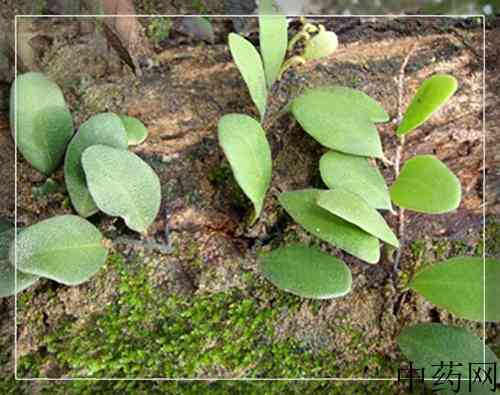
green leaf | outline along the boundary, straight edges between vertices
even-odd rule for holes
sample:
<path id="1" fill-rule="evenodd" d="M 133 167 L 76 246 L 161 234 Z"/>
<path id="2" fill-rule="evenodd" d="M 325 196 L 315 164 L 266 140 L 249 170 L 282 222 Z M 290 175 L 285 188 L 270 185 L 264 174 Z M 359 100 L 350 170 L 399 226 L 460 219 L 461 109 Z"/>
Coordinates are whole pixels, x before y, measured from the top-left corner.
<path id="1" fill-rule="evenodd" d="M 357 195 L 351 192 L 339 188 L 321 192 L 318 196 L 317 204 L 324 209 L 333 214 L 357 226 L 372 235 L 398 248 L 399 244 L 398 240 L 383 218 L 374 208 L 370 207 L 364 199 Z"/>
<path id="2" fill-rule="evenodd" d="M 365 232 L 358 227 L 330 213 L 317 205 L 317 201 L 322 190 L 314 189 L 308 189 L 297 191 L 280 193 L 279 198 L 280 203 L 292 218 L 301 225 L 309 232 L 322 240 L 326 241 L 367 262 L 372 263 L 378 262 L 380 255 L 380 247 L 379 242 L 376 238 Z"/>
<path id="3" fill-rule="evenodd" d="M 263 275 L 276 286 L 285 291 L 305 298 L 322 299 L 334 298 L 346 295 L 351 289 L 352 280 L 350 270 L 344 262 L 317 249 L 298 245 L 292 245 L 260 256 L 260 264 Z"/>
<path id="4" fill-rule="evenodd" d="M 84 151 L 82 157 L 82 164 L 86 177 L 89 190 L 96 204 L 100 210 L 109 215 L 122 217 L 129 228 L 138 232 L 145 233 L 150 225 L 154 222 L 159 210 L 161 201 L 161 187 L 158 177 L 148 164 L 136 155 L 130 152 L 101 145 L 93 145 Z"/>
<path id="5" fill-rule="evenodd" d="M 329 151 L 322 156 L 320 160 L 320 171 L 323 182 L 331 189 L 338 188 L 342 188 L 357 194 L 363 198 L 370 206 L 374 208 L 391 210 L 392 208 L 389 192 L 384 179 L 376 166 L 371 164 L 366 158 L 344 154 L 339 152 Z"/>
<path id="6" fill-rule="evenodd" d="M 14 267 L 7 258 L 0 258 L 0 298 L 8 297 L 20 292 L 28 288 L 32 285 L 38 281 L 39 277 L 29 274 L 24 273 L 19 271 L 16 272 Z M 15 280 L 15 276 L 17 272 L 17 292 L 14 292 L 16 278 Z"/>
<path id="7" fill-rule="evenodd" d="M 426 378 L 432 379 L 433 374 L 437 371 L 438 367 L 432 365 L 438 365 L 442 360 L 446 365 L 453 361 L 455 365 L 460 363 L 464 366 L 453 366 L 454 373 L 461 374 L 462 379 L 469 379 L 469 363 L 483 363 L 483 343 L 482 339 L 474 335 L 465 329 L 456 327 L 447 326 L 435 323 L 419 324 L 409 328 L 404 329 L 398 338 L 398 343 L 403 353 L 413 364 L 413 369 L 419 369 L 424 368 L 424 374 Z M 485 348 L 484 362 L 489 363 L 497 363 L 497 372 L 496 377 L 500 377 L 500 366 L 495 355 L 487 345 Z M 481 391 L 481 387 L 485 389 L 489 386 L 485 385 L 477 388 Z M 474 392 L 480 394 L 488 394 L 487 390 L 483 392 Z M 469 385 L 467 381 L 461 384 Z"/>
<path id="8" fill-rule="evenodd" d="M 446 261 L 428 266 L 417 273 L 410 284 L 411 288 L 422 295 L 432 303 L 451 312 L 461 318 L 471 320 L 482 321 L 485 317 L 487 321 L 500 321 L 500 287 L 500 261 L 487 258 L 483 266 L 483 259 L 478 257 L 463 257 L 452 258 Z M 486 291 L 486 318 L 483 314 L 485 289 Z"/>
<path id="9" fill-rule="evenodd" d="M 259 54 L 253 45 L 247 40 L 239 35 L 234 33 L 229 33 L 229 45 L 232 56 L 248 88 L 252 99 L 258 109 L 261 120 L 264 118 L 267 102 L 267 93 L 266 80 L 261 59 Z"/>
<path id="10" fill-rule="evenodd" d="M 373 123 L 388 120 L 387 114 L 375 101 L 361 92 L 341 87 L 323 87 L 310 89 L 293 100 L 291 104 L 291 111 L 304 130 L 324 146 L 338 151 L 361 156 L 382 157 L 383 153 L 379 134 Z"/>
<path id="11" fill-rule="evenodd" d="M 136 118 L 128 116 L 122 115 L 121 114 L 120 118 L 122 122 L 125 129 L 128 141 L 128 145 L 131 146 L 138 145 L 145 141 L 148 135 L 148 130 L 141 121 Z"/>
<path id="12" fill-rule="evenodd" d="M 335 33 L 330 31 L 323 30 L 306 42 L 303 55 L 302 55 L 305 60 L 314 60 L 330 56 L 334 52 L 335 52 L 338 46 L 338 39 Z"/>
<path id="13" fill-rule="evenodd" d="M 409 106 L 397 130 L 397 136 L 405 135 L 422 124 L 428 119 L 446 103 L 455 92 L 458 86 L 457 80 L 453 76 L 449 75 L 438 74 L 429 78 L 422 83 Z"/>
<path id="14" fill-rule="evenodd" d="M 219 142 L 232 168 L 236 181 L 253 204 L 255 209 L 255 214 L 251 222 L 254 223 L 260 214 L 271 179 L 272 166 L 271 151 L 264 131 L 259 123 L 249 116 L 238 114 L 229 114 L 224 116 L 219 120 L 218 127 L 218 132 Z"/>
<path id="15" fill-rule="evenodd" d="M 264 0 L 260 2 L 259 31 L 260 45 L 264 66 L 265 74 L 268 88 L 270 88 L 276 80 L 279 74 L 286 55 L 288 43 L 288 24 L 285 15 L 278 15 L 274 9 L 272 0 Z"/>
<path id="16" fill-rule="evenodd" d="M 63 94 L 57 85 L 40 73 L 30 72 L 17 77 L 11 90 L 10 103 L 10 127 L 14 135 L 14 110 L 17 106 L 17 147 L 27 161 L 35 168 L 46 175 L 52 174 L 62 160 L 67 145 L 73 133 L 73 123 L 71 115 L 67 107 Z"/>
<path id="17" fill-rule="evenodd" d="M 15 294 L 15 280 L 16 271 L 14 265 L 9 260 L 9 250 L 11 245 L 14 241 L 14 229 L 10 224 L 7 228 L 2 227 L 0 234 L 0 298 L 7 297 Z M 17 292 L 20 292 L 29 287 L 37 281 L 38 277 L 33 275 L 24 273 L 17 271 Z"/>
<path id="18" fill-rule="evenodd" d="M 17 268 L 26 273 L 48 278 L 66 285 L 76 285 L 86 281 L 104 265 L 107 255 L 107 251 L 104 247 L 102 237 L 98 229 L 92 224 L 79 216 L 71 215 L 61 215 L 42 221 L 21 231 L 17 238 Z M 10 258 L 13 263 L 14 251 L 11 247 Z"/>
<path id="19" fill-rule="evenodd" d="M 84 217 L 90 216 L 96 213 L 98 209 L 88 189 L 85 174 L 81 162 L 82 153 L 89 147 L 96 144 L 105 145 L 125 150 L 127 149 L 127 134 L 119 117 L 112 113 L 102 113 L 94 116 L 89 119 L 80 126 L 78 133 L 74 136 L 69 145 L 66 154 L 64 166 L 64 173 L 66 185 L 71 199 L 72 204 L 78 214 Z"/>
<path id="20" fill-rule="evenodd" d="M 420 155 L 406 161 L 399 176 L 390 188 L 390 194 L 392 201 L 400 207 L 413 210 L 414 211 L 435 214 L 448 212 L 455 209 L 459 206 L 461 199 L 461 186 L 457 177 L 439 160 L 433 156 L 429 155 Z"/>

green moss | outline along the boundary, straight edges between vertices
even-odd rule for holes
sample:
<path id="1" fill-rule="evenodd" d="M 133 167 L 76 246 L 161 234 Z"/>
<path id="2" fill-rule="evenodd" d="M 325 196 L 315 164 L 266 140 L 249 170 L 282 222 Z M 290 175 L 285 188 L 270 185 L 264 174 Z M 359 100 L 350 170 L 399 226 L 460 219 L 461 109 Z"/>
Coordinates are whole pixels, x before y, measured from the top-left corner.
<path id="1" fill-rule="evenodd" d="M 26 395 L 33 394 L 27 383 L 16 381 L 13 376 L 12 377 L 0 379 L 0 386 L 3 395 Z"/>
<path id="2" fill-rule="evenodd" d="M 60 394 L 69 395 L 86 395 L 116 393 L 140 395 L 168 395 L 173 394 L 194 395 L 205 394 L 218 395 L 235 394 L 256 395 L 263 394 L 276 395 L 280 394 L 300 395 L 307 393 L 337 395 L 348 395 L 371 394 L 378 395 L 395 393 L 395 385 L 387 382 L 375 382 L 361 383 L 351 382 L 343 383 L 328 381 L 302 382 L 292 381 L 277 381 L 271 382 L 243 381 L 195 382 L 167 382 L 121 381 L 117 382 L 109 381 L 93 382 L 83 381 L 76 381 L 60 384 L 51 383 L 38 385 L 42 386 L 41 395 L 56 395 Z"/>
<path id="3" fill-rule="evenodd" d="M 491 218 L 487 218 L 486 225 L 486 251 L 488 255 L 500 257 L 500 223 L 495 220 L 496 219 Z"/>
<path id="4" fill-rule="evenodd" d="M 171 18 L 166 17 L 159 17 L 155 18 L 152 18 L 147 28 L 147 34 L 148 36 L 155 45 L 157 45 L 162 41 L 167 38 L 168 38 L 172 24 Z"/>
<path id="5" fill-rule="evenodd" d="M 210 11 L 205 4 L 206 3 L 202 0 L 192 0 L 192 6 L 195 11 L 200 14 L 206 14 L 210 13 Z"/>
<path id="6" fill-rule="evenodd" d="M 447 255 L 450 248 L 450 242 L 446 239 L 445 240 L 444 238 L 433 241 L 432 245 L 432 249 L 434 252 L 436 260 L 441 260 L 446 259 Z"/>
<path id="7" fill-rule="evenodd" d="M 83 328 L 80 321 L 72 319 L 60 323 L 40 344 L 42 352 L 32 353 L 20 358 L 19 377 L 37 377 L 43 374 L 43 366 L 56 366 L 56 371 L 70 377 L 218 377 L 226 375 L 230 377 L 330 377 L 366 374 L 366 366 L 372 375 L 382 376 L 393 375 L 394 367 L 362 346 L 361 334 L 352 334 L 349 346 L 358 349 L 361 363 L 347 367 L 329 350 L 316 350 L 293 337 L 277 341 L 275 330 L 284 313 L 294 315 L 304 301 L 294 295 L 283 293 L 250 272 L 245 272 L 246 290 L 233 289 L 222 293 L 184 297 L 163 295 L 162 290 L 151 287 L 149 268 L 136 262 L 126 262 L 117 254 L 110 256 L 107 267 L 119 275 L 116 299 L 106 307 L 105 311 L 89 318 Z M 91 393 L 93 386 L 74 382 L 71 386 L 79 393 Z M 134 388 L 134 394 L 146 389 L 137 383 L 126 388 Z M 321 301 L 312 305 L 315 312 L 319 311 Z M 219 386 L 211 386 L 216 393 L 223 393 Z M 289 388 L 283 385 L 276 393 Z M 348 332 L 350 328 L 337 328 Z"/>
<path id="8" fill-rule="evenodd" d="M 448 259 L 455 256 L 464 255 L 481 255 L 480 248 L 482 243 L 479 238 L 476 243 L 471 245 L 463 240 L 453 240 L 446 238 L 438 238 L 440 239 L 428 240 L 415 240 L 410 245 L 410 250 L 414 261 L 424 265 Z"/>

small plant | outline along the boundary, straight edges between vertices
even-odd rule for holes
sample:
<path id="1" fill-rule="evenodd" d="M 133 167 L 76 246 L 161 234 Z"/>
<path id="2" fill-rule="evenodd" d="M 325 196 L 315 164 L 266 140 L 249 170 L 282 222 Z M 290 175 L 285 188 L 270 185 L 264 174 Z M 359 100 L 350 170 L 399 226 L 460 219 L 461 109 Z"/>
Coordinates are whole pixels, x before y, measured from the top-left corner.
<path id="1" fill-rule="evenodd" d="M 405 136 L 424 122 L 446 102 L 457 89 L 457 81 L 450 75 L 435 75 L 425 81 L 418 90 L 394 133 L 401 138 L 397 158 L 392 162 L 385 157 L 381 141 L 375 124 L 389 121 L 390 117 L 378 103 L 361 91 L 339 86 L 324 86 L 305 90 L 285 107 L 306 132 L 327 149 L 320 161 L 321 178 L 329 189 L 310 189 L 282 192 L 277 199 L 292 218 L 313 235 L 368 263 L 377 263 L 380 258 L 380 240 L 397 249 L 401 243 L 378 210 L 385 210 L 395 214 L 392 203 L 399 207 L 400 227 L 404 220 L 403 209 L 433 214 L 449 212 L 458 208 L 461 198 L 460 180 L 439 160 L 432 155 L 418 155 L 406 161 L 400 170 L 401 155 Z M 254 223 L 260 215 L 271 179 L 272 163 L 269 146 L 262 125 L 266 115 L 266 108 L 271 86 L 289 67 L 332 54 L 337 48 L 337 37 L 322 26 L 315 26 L 302 19 L 302 28 L 288 45 L 287 25 L 286 18 L 274 11 L 271 1 L 262 1 L 259 20 L 261 57 L 258 51 L 248 40 L 234 33 L 229 34 L 229 48 L 259 113 L 260 123 L 249 116 L 240 114 L 227 114 L 220 119 L 218 127 L 219 142 L 231 166 L 237 182 L 255 207 L 250 223 Z M 305 276 L 303 272 L 321 266 L 319 255 L 311 253 L 306 260 L 304 250 L 293 248 L 261 256 L 261 266 L 264 275 L 278 287 L 305 297 L 319 298 L 332 297 L 345 294 L 347 282 L 336 283 L 334 273 L 344 267 L 341 261 L 331 263 L 332 272 L 324 278 L 315 275 Z M 395 181 L 388 187 L 376 164 L 376 159 L 394 167 Z M 291 51 L 300 40 L 304 40 L 302 53 L 285 59 L 287 48 Z M 338 293 L 331 289 L 326 294 L 322 290 L 327 279 L 338 287 Z M 298 262 L 283 263 L 283 256 Z M 301 286 L 289 287 L 299 282 Z"/>
<path id="2" fill-rule="evenodd" d="M 500 282 L 500 261 L 488 258 L 484 262 L 482 258 L 461 256 L 426 267 L 417 272 L 409 284 L 409 288 L 422 295 L 432 303 L 451 312 L 456 316 L 467 320 L 496 322 L 500 321 L 500 292 L 498 286 Z M 412 363 L 414 369 L 424 369 L 424 377 L 431 380 L 435 378 L 436 365 L 442 361 L 454 361 L 454 381 L 450 380 L 451 387 L 460 389 L 445 393 L 464 393 L 485 394 L 490 393 L 490 387 L 496 383 L 476 382 L 476 374 L 469 368 L 469 363 L 478 364 L 490 364 L 498 371 L 490 373 L 490 377 L 495 377 L 500 381 L 500 369 L 497 356 L 493 352 L 481 339 L 465 329 L 436 323 L 415 325 L 402 331 L 397 340 L 402 352 Z M 457 377 L 471 380 L 473 384 L 469 392 L 468 381 L 459 385 Z"/>
<path id="3" fill-rule="evenodd" d="M 21 291 L 42 276 L 67 285 L 76 285 L 88 280 L 105 262 L 107 254 L 106 244 L 97 228 L 85 219 L 100 211 L 112 216 L 122 217 L 128 227 L 135 231 L 145 234 L 159 211 L 161 198 L 160 183 L 156 173 L 141 159 L 126 149 L 130 146 L 142 143 L 147 135 L 147 130 L 139 120 L 131 117 L 105 113 L 95 115 L 82 124 L 74 137 L 72 118 L 59 87 L 40 73 L 27 73 L 16 78 L 11 94 L 10 118 L 12 131 L 17 130 L 16 137 L 17 146 L 27 161 L 38 170 L 49 176 L 55 171 L 64 157 L 64 175 L 66 185 L 73 207 L 80 216 L 70 215 L 57 216 L 43 221 L 22 230 L 17 237 L 16 249 L 12 245 L 8 260 L 0 247 L 1 271 L 1 297 L 14 294 L 14 262 L 17 262 L 17 290 Z M 2 239 L 4 244 L 9 240 L 4 233 Z M 13 123 L 17 115 L 17 129 Z"/>
<path id="4" fill-rule="evenodd" d="M 434 323 L 426 323 L 412 326 L 403 330 L 398 338 L 398 344 L 403 353 L 412 363 L 412 368 L 421 373 L 420 377 L 426 379 L 425 384 L 431 385 L 436 382 L 436 374 L 439 370 L 440 363 L 444 363 L 444 372 L 453 372 L 446 380 L 439 380 L 442 384 L 439 392 L 445 394 L 491 394 L 495 383 L 483 377 L 483 381 L 478 380 L 477 372 L 478 366 L 483 366 L 483 373 L 490 370 L 489 376 L 492 381 L 495 376 L 498 382 L 500 375 L 500 369 L 498 365 L 498 358 L 488 346 L 484 344 L 483 339 L 463 328 Z M 449 370 L 445 368 L 452 363 L 454 367 Z M 472 385 L 469 391 L 469 381 Z M 437 390 L 434 385 L 432 389 Z"/>

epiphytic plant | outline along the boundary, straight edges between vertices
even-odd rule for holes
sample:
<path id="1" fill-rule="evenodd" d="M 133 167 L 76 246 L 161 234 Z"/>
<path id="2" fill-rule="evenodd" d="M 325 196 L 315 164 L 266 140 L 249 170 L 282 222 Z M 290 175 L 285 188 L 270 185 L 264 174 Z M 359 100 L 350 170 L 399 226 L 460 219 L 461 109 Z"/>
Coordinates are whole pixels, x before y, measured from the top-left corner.
<path id="1" fill-rule="evenodd" d="M 305 90 L 285 107 L 307 133 L 327 149 L 320 161 L 321 178 L 328 189 L 310 189 L 282 192 L 277 199 L 290 216 L 310 233 L 340 249 L 368 263 L 377 263 L 380 258 L 380 240 L 394 248 L 400 248 L 400 242 L 378 209 L 395 214 L 392 204 L 398 205 L 401 214 L 404 209 L 433 214 L 449 212 L 458 208 L 461 198 L 461 188 L 459 180 L 440 160 L 431 155 L 418 155 L 406 161 L 400 171 L 400 156 L 393 162 L 386 158 L 375 123 L 389 122 L 390 117 L 378 103 L 361 91 L 339 86 L 323 86 Z M 302 28 L 288 46 L 286 17 L 273 13 L 270 0 L 261 3 L 260 28 L 260 46 L 263 62 L 254 46 L 246 39 L 233 33 L 229 34 L 229 47 L 258 111 L 262 123 L 266 115 L 266 106 L 271 85 L 291 66 L 332 54 L 337 47 L 337 37 L 322 26 L 317 27 L 302 19 Z M 221 118 L 218 127 L 219 142 L 232 168 L 236 181 L 255 206 L 251 224 L 259 217 L 271 179 L 272 160 L 269 146 L 262 125 L 248 115 L 230 114 Z M 328 264 L 323 263 L 328 260 L 318 252 L 292 246 L 261 256 L 261 266 L 264 276 L 280 288 L 304 297 L 317 298 L 333 297 L 345 294 L 350 287 L 350 276 L 338 275 L 344 272 L 344 263 L 336 259 Z M 447 75 L 435 75 L 424 81 L 418 90 L 395 132 L 403 142 L 406 135 L 423 123 L 453 95 L 458 85 L 454 77 Z M 376 164 L 376 159 L 395 167 L 395 181 L 388 187 Z M 299 40 L 304 40 L 303 53 L 285 60 L 286 48 L 293 49 Z M 315 274 L 304 274 L 317 269 Z"/>
<path id="2" fill-rule="evenodd" d="M 423 376 L 428 379 L 432 379 L 437 365 L 440 361 L 454 361 L 455 382 L 450 381 L 448 388 L 444 388 L 444 393 L 463 393 L 488 394 L 495 385 L 493 377 L 500 381 L 500 370 L 497 357 L 482 339 L 462 328 L 433 323 L 415 325 L 402 331 L 398 338 L 398 343 L 402 352 L 412 363 L 414 369 L 423 369 Z M 500 291 L 498 287 L 500 280 L 500 260 L 487 258 L 461 256 L 424 267 L 415 274 L 409 283 L 408 287 L 439 307 L 447 310 L 459 318 L 476 321 L 500 322 Z M 490 374 L 492 381 L 476 382 L 473 371 L 469 364 L 487 363 L 497 372 Z M 457 378 L 470 379 L 472 385 L 469 391 L 468 381 L 460 387 Z"/>
<path id="3" fill-rule="evenodd" d="M 28 73 L 18 77 L 11 92 L 10 115 L 12 132 L 16 131 L 17 146 L 27 161 L 48 177 L 56 170 L 64 156 L 64 176 L 70 199 L 77 213 L 85 218 L 101 211 L 109 215 L 122 217 L 130 229 L 145 234 L 159 211 L 161 196 L 159 179 L 151 168 L 142 159 L 127 150 L 128 146 L 140 144 L 147 137 L 147 128 L 138 120 L 131 117 L 105 113 L 95 115 L 82 124 L 74 137 L 72 118 L 59 87 L 40 73 Z M 1 270 L 0 275 L 2 281 L 0 295 L 5 296 L 14 293 L 15 261 L 17 265 L 18 292 L 30 285 L 42 276 L 67 285 L 78 284 L 87 280 L 104 264 L 107 253 L 100 231 L 85 219 L 72 215 L 62 215 L 43 221 L 22 230 L 17 237 L 16 248 L 12 247 L 8 258 L 0 247 Z M 6 244 L 11 231 L 3 232 L 2 245 Z"/>
<path id="4" fill-rule="evenodd" d="M 436 371 L 439 375 L 439 367 L 441 362 L 446 372 L 446 366 L 453 366 L 449 371 L 454 373 L 445 380 L 440 381 L 439 393 L 450 395 L 455 394 L 467 394 L 484 395 L 493 393 L 495 386 L 500 380 L 500 369 L 497 356 L 484 342 L 484 340 L 464 328 L 436 323 L 427 323 L 415 325 L 402 330 L 397 341 L 402 352 L 412 363 L 412 368 L 419 372 L 426 385 L 432 386 L 433 391 L 439 389 L 433 385 L 436 381 Z M 477 375 L 480 366 L 484 367 L 483 373 L 489 372 L 488 377 Z"/>

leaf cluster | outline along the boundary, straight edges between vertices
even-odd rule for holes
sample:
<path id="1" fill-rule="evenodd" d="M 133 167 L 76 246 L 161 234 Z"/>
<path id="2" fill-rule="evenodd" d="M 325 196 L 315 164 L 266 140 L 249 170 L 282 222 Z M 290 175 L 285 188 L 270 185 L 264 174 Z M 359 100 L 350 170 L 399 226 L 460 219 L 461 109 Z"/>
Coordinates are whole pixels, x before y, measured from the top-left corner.
<path id="1" fill-rule="evenodd" d="M 57 216 L 40 222 L 20 231 L 14 248 L 13 237 L 7 238 L 13 231 L 2 234 L 4 244 L 12 244 L 8 256 L 1 250 L 1 296 L 6 296 L 14 293 L 14 278 L 16 274 L 13 265 L 17 262 L 17 290 L 21 291 L 42 276 L 69 285 L 78 284 L 87 280 L 105 263 L 107 252 L 99 230 L 85 219 L 101 211 L 109 215 L 123 218 L 127 226 L 134 231 L 146 233 L 159 211 L 161 196 L 159 179 L 150 166 L 134 153 L 128 151 L 129 146 L 142 143 L 147 135 L 147 129 L 140 121 L 132 117 L 110 113 L 97 114 L 81 124 L 77 132 L 73 135 L 73 121 L 60 88 L 41 73 L 27 73 L 17 77 L 11 92 L 10 120 L 17 147 L 28 162 L 36 169 L 48 176 L 56 170 L 64 157 L 64 175 L 66 187 L 72 204 L 79 216 L 71 215 Z"/>
<path id="2" fill-rule="evenodd" d="M 405 209 L 432 214 L 444 213 L 457 209 L 461 199 L 461 188 L 459 180 L 439 159 L 430 155 L 419 155 L 407 160 L 393 184 L 389 187 L 377 166 L 377 159 L 387 163 L 376 124 L 388 122 L 390 118 L 382 106 L 363 92 L 340 86 L 322 86 L 308 89 L 288 103 L 286 107 L 302 129 L 326 149 L 319 163 L 321 178 L 328 189 L 309 189 L 282 192 L 277 199 L 290 216 L 310 233 L 322 240 L 368 263 L 377 263 L 380 259 L 381 242 L 399 249 L 400 242 L 384 218 L 384 211 L 394 213 L 393 204 Z M 257 50 L 248 40 L 234 33 L 229 34 L 229 48 L 263 122 L 270 88 L 291 59 L 285 61 L 286 52 L 300 39 L 305 39 L 304 52 L 300 58 L 304 61 L 331 54 L 338 43 L 328 42 L 326 29 L 304 22 L 302 30 L 288 43 L 286 17 L 267 11 L 272 9 L 270 1 L 263 1 L 259 19 L 262 60 Z M 218 127 L 219 142 L 231 166 L 237 182 L 255 207 L 251 225 L 257 220 L 262 209 L 271 180 L 272 165 L 271 150 L 261 123 L 244 114 L 228 114 L 220 119 Z M 336 275 L 342 267 L 338 261 L 326 266 L 331 270 L 330 276 L 304 276 L 303 271 L 322 266 L 319 255 L 305 253 L 293 246 L 261 259 L 262 271 L 277 286 L 305 297 L 325 298 L 323 280 L 329 278 L 332 286 Z M 423 82 L 414 97 L 396 131 L 397 136 L 406 135 L 423 123 L 451 97 L 457 88 L 457 81 L 450 75 L 435 75 Z M 344 294 L 349 285 L 347 276 L 336 292 L 325 293 L 332 297 Z M 318 47 L 325 48 L 325 53 L 321 55 Z M 313 38 L 309 37 L 311 32 L 318 32 Z M 301 285 L 291 289 L 291 283 Z M 319 262 L 311 263 L 317 255 Z"/>

